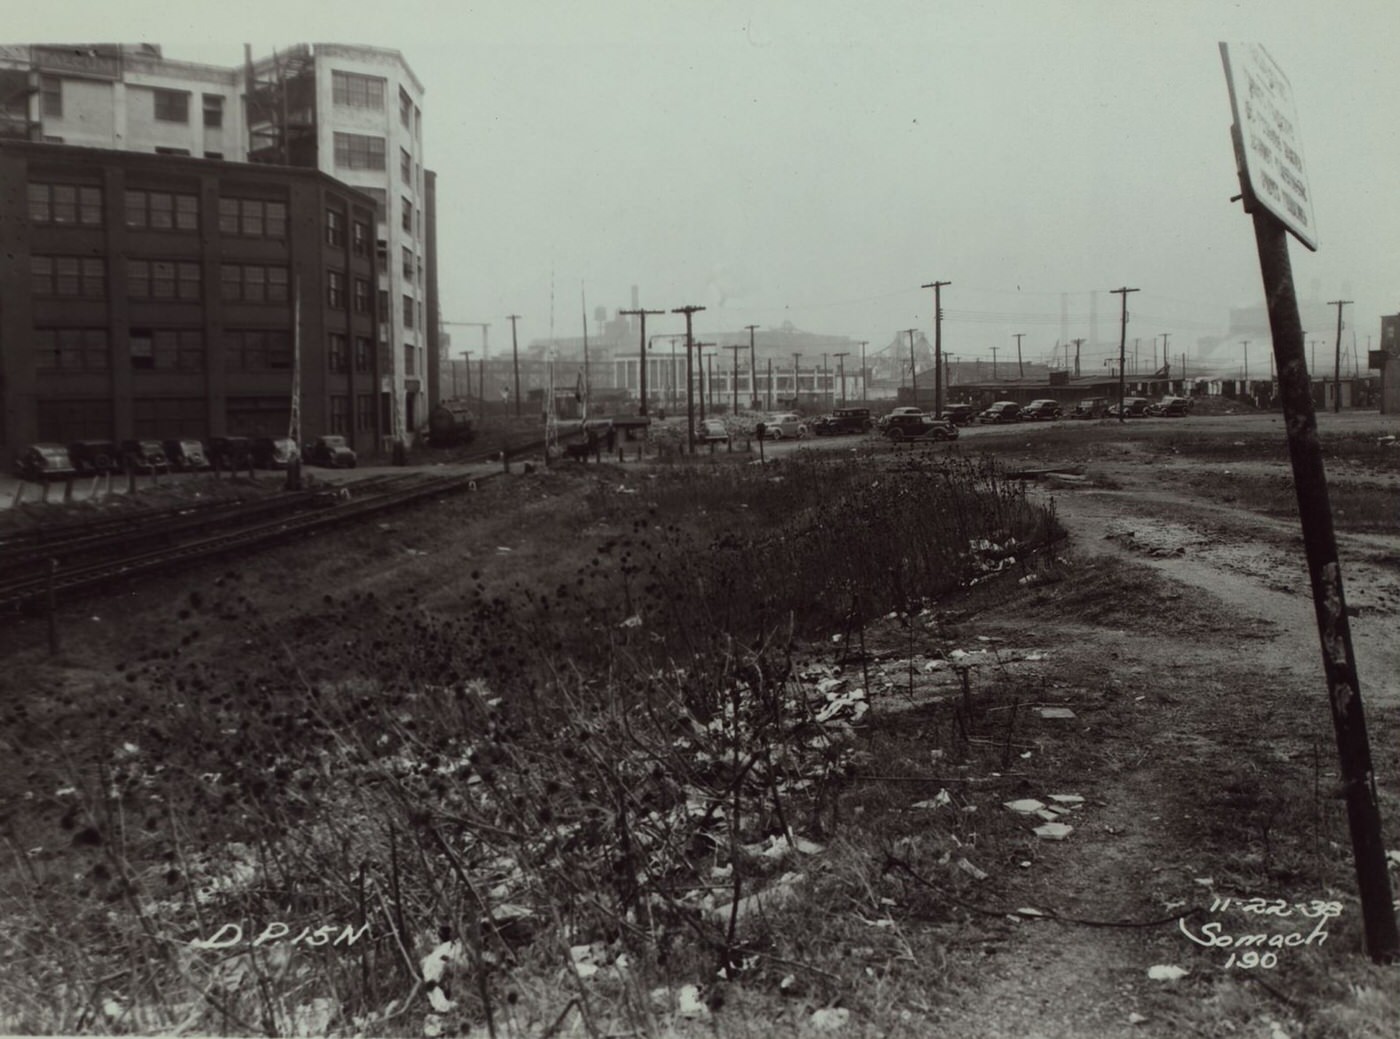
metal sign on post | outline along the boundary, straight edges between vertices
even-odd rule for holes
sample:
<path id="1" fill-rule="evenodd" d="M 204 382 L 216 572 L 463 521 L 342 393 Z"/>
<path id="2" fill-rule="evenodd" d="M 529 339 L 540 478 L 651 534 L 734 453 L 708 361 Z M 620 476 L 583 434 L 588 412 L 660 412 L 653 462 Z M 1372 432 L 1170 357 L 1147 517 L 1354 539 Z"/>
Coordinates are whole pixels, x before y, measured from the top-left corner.
<path id="1" fill-rule="evenodd" d="M 1304 161 L 1293 93 L 1287 77 L 1260 43 L 1221 43 L 1220 47 L 1237 134 L 1236 147 L 1241 168 L 1255 199 L 1275 216 L 1312 252 L 1318 248 L 1311 196 Z"/>
<path id="2" fill-rule="evenodd" d="M 1379 806 L 1322 455 L 1287 242 L 1289 231 L 1313 249 L 1311 203 L 1307 198 L 1290 92 L 1282 73 L 1260 46 L 1220 44 L 1236 122 L 1232 129 L 1244 209 L 1252 217 L 1278 375 L 1278 382 L 1338 756 L 1368 953 L 1378 963 L 1400 959 L 1400 945 L 1380 821 Z M 1262 133 L 1271 119 L 1278 139 L 1264 134 L 1265 143 L 1275 147 L 1286 140 L 1292 149 L 1275 155 L 1296 175 L 1304 193 L 1300 196 L 1293 181 L 1279 182 L 1284 166 L 1274 166 L 1275 180 L 1258 160 L 1275 153 L 1263 150 L 1250 133 Z M 1276 202 L 1292 200 L 1280 213 L 1270 201 Z M 1254 130 L 1240 120 L 1254 119 Z"/>

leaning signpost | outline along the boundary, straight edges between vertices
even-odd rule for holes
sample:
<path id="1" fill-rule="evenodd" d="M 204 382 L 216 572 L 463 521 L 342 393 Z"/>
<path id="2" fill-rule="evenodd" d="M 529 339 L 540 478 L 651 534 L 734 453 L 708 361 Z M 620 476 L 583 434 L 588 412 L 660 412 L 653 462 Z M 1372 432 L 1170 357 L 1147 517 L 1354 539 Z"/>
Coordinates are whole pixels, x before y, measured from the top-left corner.
<path id="1" fill-rule="evenodd" d="M 1377 962 L 1390 962 L 1400 957 L 1400 946 L 1381 832 L 1379 808 L 1309 378 L 1305 362 L 1304 342 L 1288 252 L 1287 234 L 1291 232 L 1310 250 L 1317 251 L 1317 238 L 1292 89 L 1281 69 L 1261 45 L 1220 43 L 1233 117 L 1232 133 L 1245 212 L 1252 216 L 1267 304 L 1305 550 L 1310 577 L 1352 843 L 1368 954 Z"/>

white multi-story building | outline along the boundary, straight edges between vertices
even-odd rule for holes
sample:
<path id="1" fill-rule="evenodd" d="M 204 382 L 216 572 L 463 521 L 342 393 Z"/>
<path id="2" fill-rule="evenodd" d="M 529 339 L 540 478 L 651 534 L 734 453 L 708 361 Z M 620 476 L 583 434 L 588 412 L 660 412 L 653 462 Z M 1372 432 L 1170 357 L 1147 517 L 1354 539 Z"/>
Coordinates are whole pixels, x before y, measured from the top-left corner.
<path id="1" fill-rule="evenodd" d="M 382 425 L 402 436 L 426 424 L 430 393 L 436 395 L 437 351 L 433 176 L 423 165 L 423 86 L 398 50 L 337 44 L 303 44 L 232 68 L 170 60 L 154 45 L 62 45 L 0 46 L 0 135 L 80 146 L 316 168 L 378 200 L 380 346 L 386 385 L 380 387 L 388 410 Z"/>

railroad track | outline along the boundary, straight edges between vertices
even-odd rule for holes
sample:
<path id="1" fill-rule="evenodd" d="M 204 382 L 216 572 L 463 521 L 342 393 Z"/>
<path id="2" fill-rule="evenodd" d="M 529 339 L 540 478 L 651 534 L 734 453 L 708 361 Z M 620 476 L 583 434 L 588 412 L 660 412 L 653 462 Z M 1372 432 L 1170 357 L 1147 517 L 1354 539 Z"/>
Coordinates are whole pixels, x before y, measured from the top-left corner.
<path id="1" fill-rule="evenodd" d="M 66 598 L 101 587 L 143 576 L 179 569 L 192 563 L 223 557 L 232 553 L 284 543 L 324 529 L 437 496 L 461 491 L 496 474 L 428 478 L 388 477 L 374 481 L 378 486 L 367 496 L 359 486 L 350 497 L 344 496 L 348 488 L 338 488 L 327 497 L 325 507 L 309 511 L 304 509 L 206 536 L 197 536 L 151 550 L 145 536 L 108 541 L 105 557 L 70 565 L 46 566 L 43 573 L 0 574 L 0 611 L 15 611 L 43 603 L 51 593 L 55 599 Z M 186 530 L 208 529 L 207 523 Z"/>

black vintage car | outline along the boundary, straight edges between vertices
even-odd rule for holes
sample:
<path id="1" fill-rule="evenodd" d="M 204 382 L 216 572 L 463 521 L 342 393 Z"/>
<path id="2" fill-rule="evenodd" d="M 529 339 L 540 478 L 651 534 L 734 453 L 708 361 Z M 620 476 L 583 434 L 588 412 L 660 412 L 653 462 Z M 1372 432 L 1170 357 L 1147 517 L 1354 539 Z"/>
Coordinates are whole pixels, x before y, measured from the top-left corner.
<path id="1" fill-rule="evenodd" d="M 1052 420 L 1060 418 L 1062 414 L 1062 406 L 1058 401 L 1051 399 L 1041 399 L 1030 402 L 1021 412 L 1021 418 L 1028 420 Z"/>
<path id="2" fill-rule="evenodd" d="M 202 442 L 194 438 L 167 439 L 163 445 L 167 459 L 173 469 L 180 471 L 196 471 L 209 468 L 208 455 Z"/>
<path id="3" fill-rule="evenodd" d="M 964 403 L 953 403 L 944 405 L 942 416 L 957 425 L 962 425 L 972 423 L 978 411 L 973 405 Z"/>
<path id="4" fill-rule="evenodd" d="M 124 463 L 135 471 L 156 473 L 168 471 L 169 464 L 160 441 L 150 439 L 129 439 L 121 441 L 121 452 Z"/>
<path id="5" fill-rule="evenodd" d="M 338 435 L 322 435 L 311 442 L 304 455 L 306 461 L 310 464 L 331 468 L 355 468 L 357 464 L 357 456 L 353 449 L 348 446 L 345 437 Z"/>
<path id="6" fill-rule="evenodd" d="M 96 439 L 76 441 L 68 446 L 68 453 L 74 468 L 79 474 L 104 474 L 121 470 L 121 453 L 115 441 Z"/>
<path id="7" fill-rule="evenodd" d="M 20 479 L 36 482 L 47 482 L 53 480 L 63 480 L 76 474 L 67 450 L 62 444 L 52 443 L 36 443 L 28 447 L 15 458 L 14 472 Z"/>
<path id="8" fill-rule="evenodd" d="M 820 417 L 811 424 L 811 430 L 817 435 L 823 436 L 849 434 L 859 434 L 869 432 L 874 424 L 869 408 L 838 408 L 829 415 Z"/>
<path id="9" fill-rule="evenodd" d="M 209 442 L 209 461 L 215 469 L 231 471 L 243 471 L 252 467 L 252 440 L 244 436 L 225 436 L 211 438 Z"/>
<path id="10" fill-rule="evenodd" d="M 922 413 L 918 414 L 898 414 L 889 416 L 883 432 L 884 436 L 896 443 L 913 440 L 956 440 L 959 436 L 959 431 L 956 425 L 947 418 L 934 418 L 931 414 Z"/>

